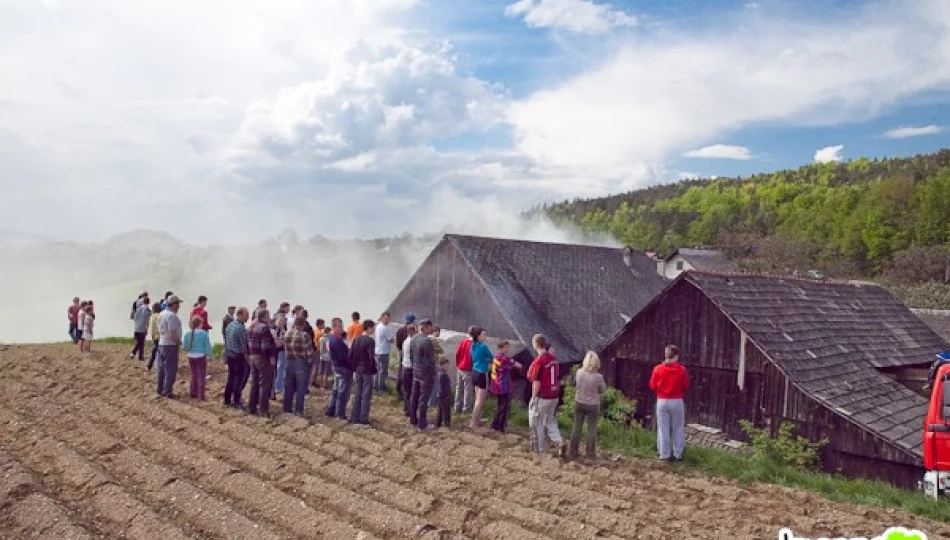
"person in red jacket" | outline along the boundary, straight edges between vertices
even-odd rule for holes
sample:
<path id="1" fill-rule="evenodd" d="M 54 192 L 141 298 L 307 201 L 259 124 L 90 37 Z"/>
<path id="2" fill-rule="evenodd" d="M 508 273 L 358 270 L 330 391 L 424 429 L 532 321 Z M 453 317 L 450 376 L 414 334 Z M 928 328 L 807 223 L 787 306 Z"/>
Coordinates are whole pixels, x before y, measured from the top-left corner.
<path id="1" fill-rule="evenodd" d="M 536 334 L 531 341 L 538 355 L 529 367 L 526 377 L 531 384 L 532 391 L 528 409 L 530 437 L 532 450 L 535 454 L 546 454 L 548 447 L 548 437 L 558 448 L 558 453 L 564 457 L 566 449 L 557 423 L 556 412 L 560 396 L 560 372 L 558 363 L 553 354 L 553 349 L 546 337 L 540 334 Z"/>
<path id="2" fill-rule="evenodd" d="M 189 317 L 189 320 L 199 316 L 202 320 L 202 324 L 201 328 L 206 331 L 210 331 L 212 328 L 208 322 L 209 318 L 206 309 L 207 297 L 203 295 L 198 297 L 197 303 L 192 310 Z"/>
<path id="3" fill-rule="evenodd" d="M 689 380 L 686 370 L 679 362 L 679 351 L 676 346 L 670 345 L 665 348 L 665 361 L 654 368 L 648 385 L 657 395 L 656 411 L 657 437 L 657 446 L 660 459 L 667 462 L 671 457 L 678 461 L 682 459 L 685 443 L 685 410 L 683 398 L 685 392 L 689 387 Z"/>
<path id="4" fill-rule="evenodd" d="M 456 389 L 454 407 L 456 413 L 470 413 L 474 410 L 472 401 L 473 395 L 472 373 L 473 367 L 471 351 L 473 341 L 471 335 L 474 327 L 470 326 L 467 333 L 466 338 L 461 341 L 455 353 L 457 371 L 456 374 Z"/>

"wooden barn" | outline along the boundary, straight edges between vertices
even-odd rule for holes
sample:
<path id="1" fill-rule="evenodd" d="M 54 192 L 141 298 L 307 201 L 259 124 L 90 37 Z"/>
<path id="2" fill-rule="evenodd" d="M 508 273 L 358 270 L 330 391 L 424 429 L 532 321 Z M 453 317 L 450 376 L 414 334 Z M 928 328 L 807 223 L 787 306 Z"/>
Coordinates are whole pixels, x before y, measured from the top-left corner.
<path id="1" fill-rule="evenodd" d="M 399 320 L 407 313 L 430 318 L 441 328 L 464 333 L 472 324 L 484 327 L 490 336 L 519 342 L 529 347 L 534 334 L 543 332 L 553 344 L 556 356 L 561 363 L 579 363 L 588 349 L 597 349 L 620 330 L 626 322 L 661 291 L 668 282 L 656 273 L 655 262 L 642 253 L 626 249 L 454 235 L 445 235 L 387 309 Z M 534 352 L 527 350 L 521 354 L 529 359 Z"/>
<path id="2" fill-rule="evenodd" d="M 652 422 L 655 397 L 647 385 L 653 367 L 662 360 L 665 345 L 674 344 L 681 349 L 681 360 L 691 375 L 692 385 L 686 396 L 687 421 L 720 429 L 736 440 L 746 440 L 738 421 L 744 418 L 775 433 L 782 420 L 794 422 L 798 434 L 817 440 L 826 436 L 831 442 L 821 452 L 822 469 L 847 475 L 884 479 L 900 486 L 913 487 L 922 474 L 922 431 L 927 403 L 914 379 L 948 345 L 906 307 L 885 290 L 872 284 L 813 281 L 764 276 L 716 274 L 690 271 L 678 277 L 601 350 L 608 382 L 639 402 L 637 414 L 647 423 Z"/>

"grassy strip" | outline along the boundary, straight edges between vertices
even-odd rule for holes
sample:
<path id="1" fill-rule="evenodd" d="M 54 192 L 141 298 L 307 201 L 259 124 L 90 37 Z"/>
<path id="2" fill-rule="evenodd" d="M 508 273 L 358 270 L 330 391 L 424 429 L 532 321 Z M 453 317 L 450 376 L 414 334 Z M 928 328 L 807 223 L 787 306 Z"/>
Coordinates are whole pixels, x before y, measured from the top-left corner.
<path id="1" fill-rule="evenodd" d="M 820 472 L 803 472 L 794 468 L 777 464 L 749 455 L 737 455 L 723 450 L 691 445 L 684 454 L 683 461 L 670 463 L 671 469 L 699 471 L 717 476 L 731 478 L 742 484 L 761 483 L 778 485 L 805 490 L 820 494 L 833 501 L 891 508 L 940 521 L 950 521 L 950 503 L 946 500 L 934 501 L 917 492 L 905 490 L 883 482 L 863 479 L 852 479 Z M 629 427 L 602 420 L 598 424 L 598 446 L 603 451 L 641 459 L 657 459 L 655 432 L 638 427 Z M 518 400 L 511 403 L 509 425 L 518 428 L 528 428 L 527 410 Z M 485 406 L 485 418 L 489 419 L 494 415 L 496 404 L 490 397 Z M 569 440 L 572 424 L 559 419 L 563 437 Z"/>
<path id="2" fill-rule="evenodd" d="M 883 482 L 863 479 L 852 479 L 826 473 L 801 471 L 752 456 L 741 456 L 723 450 L 698 446 L 689 446 L 682 461 L 671 465 L 675 468 L 698 470 L 713 475 L 731 478 L 743 484 L 756 483 L 772 484 L 801 489 L 820 494 L 834 501 L 897 509 L 916 515 L 942 521 L 950 521 L 950 504 L 945 500 L 935 501 L 918 492 L 905 490 Z M 638 427 L 628 427 L 601 421 L 598 425 L 598 443 L 602 449 L 633 457 L 654 459 L 656 455 L 656 442 L 655 433 Z"/>
<path id="3" fill-rule="evenodd" d="M 751 456 L 741 456 L 723 450 L 689 445 L 682 461 L 670 464 L 671 469 L 692 470 L 733 479 L 743 484 L 758 483 L 772 484 L 801 489 L 820 494 L 834 501 L 897 509 L 919 516 L 950 522 L 950 503 L 946 500 L 934 501 L 917 492 L 904 490 L 883 482 L 860 479 L 851 479 L 825 473 L 803 472 L 791 467 L 780 465 Z M 629 427 L 603 420 L 598 423 L 598 446 L 603 451 L 641 459 L 656 459 L 656 440 L 654 432 L 638 427 Z M 517 399 L 510 404 L 509 427 L 520 429 L 528 429 L 528 410 Z M 496 401 L 490 396 L 485 404 L 483 417 L 490 421 L 496 410 Z M 127 338 L 104 338 L 99 343 L 134 345 L 134 340 Z M 392 382 L 388 388 L 391 404 L 402 407 Z M 565 439 L 570 437 L 571 422 L 559 420 Z M 453 415 L 453 421 L 468 421 L 470 415 Z M 215 358 L 221 358 L 220 345 L 215 345 Z"/>

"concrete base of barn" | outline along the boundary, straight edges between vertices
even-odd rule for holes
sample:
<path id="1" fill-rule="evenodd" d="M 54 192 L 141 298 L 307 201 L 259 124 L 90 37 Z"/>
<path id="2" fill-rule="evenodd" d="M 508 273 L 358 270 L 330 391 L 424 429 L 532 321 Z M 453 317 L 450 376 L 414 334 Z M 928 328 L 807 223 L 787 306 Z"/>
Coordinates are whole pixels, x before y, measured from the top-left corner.
<path id="1" fill-rule="evenodd" d="M 723 450 L 737 455 L 751 453 L 749 446 L 742 442 L 729 439 L 720 429 L 715 428 L 699 424 L 686 424 L 685 433 L 686 442 L 693 445 L 701 446 Z"/>

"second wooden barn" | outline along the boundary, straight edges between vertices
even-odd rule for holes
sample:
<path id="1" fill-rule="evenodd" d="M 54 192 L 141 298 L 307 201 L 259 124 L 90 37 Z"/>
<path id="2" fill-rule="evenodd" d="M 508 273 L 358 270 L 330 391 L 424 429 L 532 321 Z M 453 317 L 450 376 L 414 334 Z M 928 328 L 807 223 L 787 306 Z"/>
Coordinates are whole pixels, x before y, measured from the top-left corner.
<path id="1" fill-rule="evenodd" d="M 820 453 L 823 470 L 880 479 L 911 488 L 922 475 L 922 430 L 927 404 L 915 379 L 948 345 L 905 306 L 885 290 L 872 284 L 815 281 L 752 275 L 732 275 L 690 272 L 681 275 L 631 320 L 621 332 L 601 350 L 608 382 L 639 402 L 637 415 L 650 424 L 656 399 L 647 384 L 653 367 L 661 360 L 665 345 L 674 344 L 681 348 L 681 360 L 690 373 L 693 384 L 686 397 L 687 421 L 720 429 L 736 440 L 746 440 L 738 420 L 746 419 L 775 433 L 783 420 L 795 423 L 797 433 L 816 440 L 826 436 L 831 442 Z"/>

